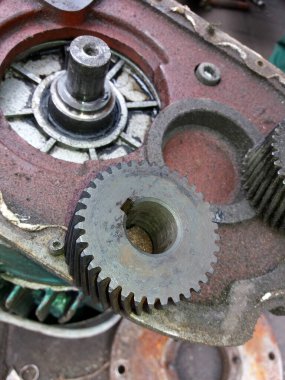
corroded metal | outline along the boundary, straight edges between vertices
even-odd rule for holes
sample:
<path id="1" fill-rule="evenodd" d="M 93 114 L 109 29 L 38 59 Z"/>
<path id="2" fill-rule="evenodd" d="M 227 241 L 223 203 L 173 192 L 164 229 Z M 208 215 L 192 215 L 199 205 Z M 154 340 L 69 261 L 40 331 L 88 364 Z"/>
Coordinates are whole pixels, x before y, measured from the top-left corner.
<path id="1" fill-rule="evenodd" d="M 121 379 L 122 375 L 124 379 L 151 380 L 174 380 L 183 378 L 195 378 L 200 367 L 208 366 L 214 363 L 206 356 L 195 360 L 195 345 L 186 346 L 182 343 L 130 323 L 124 319 L 117 331 L 112 349 L 110 372 L 111 380 Z M 281 354 L 274 334 L 266 318 L 263 316 L 258 319 L 253 337 L 248 342 L 241 346 L 220 348 L 220 358 L 214 355 L 215 361 L 220 360 L 222 369 L 220 378 L 224 380 L 261 380 L 266 379 L 283 380 L 283 374 Z M 182 357 L 184 365 L 179 367 L 177 359 Z M 206 373 L 200 380 L 209 380 Z M 215 352 L 213 347 L 209 357 L 211 357 Z M 215 373 L 212 368 L 212 376 L 216 379 Z M 192 353 L 191 359 L 186 355 Z"/>

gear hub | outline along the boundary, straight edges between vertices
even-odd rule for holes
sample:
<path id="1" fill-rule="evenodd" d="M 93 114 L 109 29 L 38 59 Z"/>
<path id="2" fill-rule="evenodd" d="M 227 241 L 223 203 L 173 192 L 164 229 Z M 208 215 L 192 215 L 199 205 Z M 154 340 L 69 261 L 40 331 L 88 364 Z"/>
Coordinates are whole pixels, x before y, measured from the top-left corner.
<path id="1" fill-rule="evenodd" d="M 199 281 L 207 282 L 207 273 L 213 270 L 211 263 L 217 261 L 214 254 L 217 250 L 216 242 L 218 236 L 215 232 L 215 225 L 212 221 L 213 216 L 209 209 L 209 205 L 202 200 L 202 196 L 189 187 L 188 182 L 166 168 L 131 162 L 110 168 L 95 179 L 83 193 L 70 226 L 66 246 L 66 257 L 71 273 L 77 285 L 83 288 L 85 292 L 108 307 L 110 303 L 115 311 L 135 312 L 139 315 L 142 310 L 149 310 L 149 307 L 165 305 L 169 302 L 178 302 L 183 295 L 185 299 L 190 299 L 190 289 L 200 290 Z M 152 247 L 151 251 L 145 252 L 131 238 L 131 228 L 140 228 L 149 236 Z"/>
<path id="2" fill-rule="evenodd" d="M 249 151 L 245 159 L 244 168 L 244 188 L 251 204 L 270 226 L 285 230 L 285 122 L 283 121 L 271 132 L 261 144 Z"/>

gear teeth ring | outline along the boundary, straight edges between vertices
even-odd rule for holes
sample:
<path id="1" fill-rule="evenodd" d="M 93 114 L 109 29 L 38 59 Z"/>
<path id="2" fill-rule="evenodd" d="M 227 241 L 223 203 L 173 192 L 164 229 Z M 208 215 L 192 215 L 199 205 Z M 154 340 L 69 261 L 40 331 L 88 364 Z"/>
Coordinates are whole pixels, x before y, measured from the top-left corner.
<path id="1" fill-rule="evenodd" d="M 267 136 L 264 142 L 249 151 L 245 158 L 243 172 L 243 186 L 250 203 L 257 213 L 262 216 L 263 220 L 271 226 L 281 230 L 285 230 L 285 121 L 283 121 Z"/>
<path id="2" fill-rule="evenodd" d="M 160 308 L 166 305 L 179 302 L 182 296 L 186 299 L 190 299 L 191 295 L 190 289 L 200 291 L 200 282 L 208 282 L 207 273 L 212 273 L 216 258 L 215 254 L 219 249 L 216 243 L 219 239 L 209 206 L 185 179 L 163 167 L 159 167 L 153 164 L 130 162 L 116 165 L 99 174 L 82 195 L 70 224 L 66 240 L 66 261 L 75 284 L 83 289 L 84 293 L 107 308 L 111 306 L 114 311 L 127 314 L 134 313 L 151 312 L 151 308 Z M 148 234 L 153 246 L 153 252 L 143 252 L 129 237 L 127 230 L 137 225 Z"/>

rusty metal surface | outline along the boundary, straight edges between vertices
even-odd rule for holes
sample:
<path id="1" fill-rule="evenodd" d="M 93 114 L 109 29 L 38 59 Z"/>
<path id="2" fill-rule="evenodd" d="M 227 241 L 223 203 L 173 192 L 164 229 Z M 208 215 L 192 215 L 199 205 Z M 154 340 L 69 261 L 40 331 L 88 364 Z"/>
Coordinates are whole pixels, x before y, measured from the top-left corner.
<path id="1" fill-rule="evenodd" d="M 108 332 L 96 337 L 81 339 L 68 340 L 49 337 L 5 324 L 0 323 L 0 376 L 4 380 L 13 367 L 18 374 L 26 365 L 34 365 L 38 368 L 41 380 L 77 380 L 138 379 L 205 380 L 281 380 L 282 362 L 280 356 L 280 351 L 284 359 L 284 344 L 283 329 L 284 317 L 279 318 L 271 316 L 267 316 L 260 319 L 253 338 L 243 346 L 226 349 L 226 360 L 219 349 L 198 344 L 180 343 L 125 321 L 118 328 L 114 328 Z M 118 365 L 125 365 L 126 371 L 118 377 Z M 275 354 L 275 358 L 270 360 L 268 356 L 271 352 Z M 229 375 L 236 373 L 240 374 L 229 379 Z M 135 376 L 130 377 L 131 371 L 136 371 Z M 272 325 L 275 330 L 272 334 Z M 247 377 L 240 377 L 242 374 Z"/>
<path id="2" fill-rule="evenodd" d="M 162 379 L 167 380 L 185 379 L 214 380 L 218 379 L 227 380 L 283 380 L 281 354 L 274 334 L 266 318 L 262 316 L 257 322 L 253 338 L 242 346 L 219 349 L 220 357 L 215 355 L 215 348 L 212 347 L 210 353 L 201 347 L 202 355 L 198 356 L 197 345 L 184 344 L 137 326 L 125 320 L 121 324 L 117 331 L 112 349 L 110 372 L 111 380 L 123 379 L 150 380 Z M 217 361 L 221 361 L 221 367 L 219 368 Z M 202 368 L 209 366 L 208 371 Z"/>
<path id="3" fill-rule="evenodd" d="M 0 32 L 0 69 L 1 75 L 16 56 L 34 45 L 48 41 L 71 38 L 83 33 L 93 34 L 105 40 L 112 48 L 129 57 L 152 79 L 159 93 L 163 106 L 185 98 L 209 98 L 229 106 L 251 121 L 257 132 L 266 135 L 284 116 L 284 76 L 268 62 L 187 10 L 183 9 L 174 12 L 171 8 L 180 6 L 172 0 L 154 1 L 121 0 L 116 2 L 109 0 L 103 0 L 69 16 L 38 1 L 2 0 L 1 5 Z M 35 150 L 14 133 L 2 116 L 0 122 L 1 133 L 0 142 L 0 188 L 9 206 L 15 213 L 29 215 L 32 223 L 67 225 L 81 191 L 98 171 L 114 163 L 114 160 L 102 162 L 90 161 L 81 165 L 61 161 Z M 193 297 L 196 302 L 203 302 L 219 298 L 223 302 L 221 297 L 232 281 L 251 278 L 265 274 L 284 260 L 284 237 L 263 225 L 261 221 L 254 219 L 235 225 L 226 225 L 219 228 L 221 239 L 221 250 L 215 272 L 207 285 L 203 286 L 201 294 Z M 205 86 L 197 80 L 194 71 L 198 63 L 207 61 L 213 63 L 221 70 L 222 80 L 216 87 Z M 4 231 L 16 245 L 22 246 L 25 252 L 33 255 L 33 259 L 40 261 L 39 250 L 31 250 L 34 237 L 16 229 L 9 231 Z M 222 155 L 221 159 L 209 168 L 209 172 L 219 174 L 227 167 L 233 166 L 230 155 Z M 168 150 L 168 166 L 176 168 L 175 153 L 178 144 L 174 144 Z M 205 181 L 204 185 L 209 199 L 217 201 L 217 189 Z M 141 159 L 146 156 L 143 148 L 124 159 Z M 223 192 L 232 192 L 239 181 L 238 177 L 231 180 Z M 225 141 L 228 151 L 232 150 L 232 145 Z M 60 275 L 67 279 L 63 266 Z M 214 162 L 216 152 L 210 150 Z M 203 170 L 203 175 L 207 175 L 207 170 Z M 59 259 L 52 257 L 46 261 Z M 228 199 L 225 193 L 222 199 Z"/>

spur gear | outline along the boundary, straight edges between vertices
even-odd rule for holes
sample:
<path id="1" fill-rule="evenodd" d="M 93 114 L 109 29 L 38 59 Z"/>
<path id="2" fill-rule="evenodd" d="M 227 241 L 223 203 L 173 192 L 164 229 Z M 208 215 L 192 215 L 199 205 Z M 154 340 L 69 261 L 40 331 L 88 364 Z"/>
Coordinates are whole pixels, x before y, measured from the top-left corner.
<path id="1" fill-rule="evenodd" d="M 246 156 L 244 164 L 244 171 L 243 176 L 244 188 L 251 204 L 270 226 L 280 229 L 285 229 L 285 121 L 283 121 L 269 134 L 263 142 L 256 147 L 250 150 Z"/>
<path id="2" fill-rule="evenodd" d="M 217 260 L 214 254 L 218 249 L 216 243 L 218 239 L 209 206 L 188 182 L 166 168 L 142 163 L 129 162 L 108 168 L 106 172 L 99 174 L 82 195 L 70 225 L 66 242 L 66 260 L 76 285 L 82 288 L 84 292 L 107 307 L 111 305 L 114 310 L 140 314 L 142 310 L 150 311 L 150 307 L 161 307 L 170 302 L 176 303 L 182 298 L 190 299 L 190 289 L 197 291 L 200 289 L 199 281 L 208 282 L 207 274 L 213 271 L 211 264 Z M 131 228 L 140 228 L 151 240 L 152 251 L 145 252 L 131 238 Z"/>

